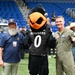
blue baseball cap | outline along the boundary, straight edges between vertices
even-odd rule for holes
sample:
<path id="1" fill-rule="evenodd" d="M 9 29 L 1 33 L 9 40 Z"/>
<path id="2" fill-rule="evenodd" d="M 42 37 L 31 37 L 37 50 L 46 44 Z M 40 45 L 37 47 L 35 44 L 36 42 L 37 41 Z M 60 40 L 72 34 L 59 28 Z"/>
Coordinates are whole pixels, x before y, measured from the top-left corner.
<path id="1" fill-rule="evenodd" d="M 10 19 L 9 18 L 8 25 L 12 23 L 15 23 L 16 25 L 16 21 L 14 19 Z"/>

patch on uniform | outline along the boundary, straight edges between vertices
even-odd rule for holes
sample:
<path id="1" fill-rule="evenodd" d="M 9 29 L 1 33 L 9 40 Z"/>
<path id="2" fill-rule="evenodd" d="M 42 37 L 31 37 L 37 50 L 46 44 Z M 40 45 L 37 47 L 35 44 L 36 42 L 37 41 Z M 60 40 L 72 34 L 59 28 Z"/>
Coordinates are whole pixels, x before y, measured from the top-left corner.
<path id="1" fill-rule="evenodd" d="M 63 38 L 65 38 L 67 36 L 63 34 L 63 35 L 60 36 Z"/>
<path id="2" fill-rule="evenodd" d="M 17 42 L 15 41 L 13 41 L 13 47 L 17 47 Z"/>

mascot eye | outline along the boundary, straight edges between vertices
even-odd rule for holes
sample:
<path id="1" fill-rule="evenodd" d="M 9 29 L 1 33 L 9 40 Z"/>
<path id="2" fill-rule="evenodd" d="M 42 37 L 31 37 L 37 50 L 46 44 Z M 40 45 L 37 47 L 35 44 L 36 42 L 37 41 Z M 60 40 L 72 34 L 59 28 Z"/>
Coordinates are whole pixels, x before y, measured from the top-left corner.
<path id="1" fill-rule="evenodd" d="M 44 20 L 40 17 L 36 22 L 38 24 L 42 24 L 40 23 Z"/>
<path id="2" fill-rule="evenodd" d="M 31 20 L 29 21 L 33 24 L 32 25 L 34 24 Z"/>

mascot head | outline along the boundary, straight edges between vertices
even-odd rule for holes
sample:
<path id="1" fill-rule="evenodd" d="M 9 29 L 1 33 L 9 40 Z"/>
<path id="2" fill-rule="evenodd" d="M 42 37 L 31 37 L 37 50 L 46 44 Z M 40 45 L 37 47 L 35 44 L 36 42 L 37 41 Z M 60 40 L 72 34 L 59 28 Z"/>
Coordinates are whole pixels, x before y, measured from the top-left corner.
<path id="1" fill-rule="evenodd" d="M 29 17 L 28 22 L 29 20 L 29 24 L 32 30 L 37 31 L 41 30 L 45 27 L 47 20 L 47 14 L 45 10 L 41 4 L 39 4 L 39 5 L 31 9 L 28 17 Z"/>

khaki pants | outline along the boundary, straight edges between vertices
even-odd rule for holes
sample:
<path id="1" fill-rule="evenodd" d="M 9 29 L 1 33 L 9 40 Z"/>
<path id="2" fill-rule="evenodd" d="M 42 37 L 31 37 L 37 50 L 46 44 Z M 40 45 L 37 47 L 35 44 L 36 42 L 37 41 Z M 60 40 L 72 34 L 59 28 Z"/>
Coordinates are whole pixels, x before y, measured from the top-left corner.
<path id="1" fill-rule="evenodd" d="M 66 74 L 67 75 L 75 75 L 74 70 L 74 63 L 73 56 L 71 51 L 67 51 L 67 54 L 65 51 L 64 54 L 60 57 L 57 56 L 56 59 L 56 75 L 65 75 Z M 65 72 L 65 74 L 63 73 Z"/>
<path id="2" fill-rule="evenodd" d="M 18 67 L 19 63 L 4 63 L 4 66 L 2 70 L 2 75 L 17 75 L 18 69 Z"/>

